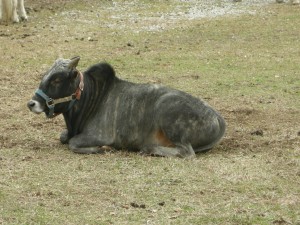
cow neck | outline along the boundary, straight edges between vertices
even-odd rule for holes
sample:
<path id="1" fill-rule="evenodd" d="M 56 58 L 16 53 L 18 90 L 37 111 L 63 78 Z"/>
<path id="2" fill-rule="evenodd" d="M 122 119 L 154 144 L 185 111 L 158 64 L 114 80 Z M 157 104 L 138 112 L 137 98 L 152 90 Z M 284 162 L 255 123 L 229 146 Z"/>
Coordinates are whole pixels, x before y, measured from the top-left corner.
<path id="1" fill-rule="evenodd" d="M 98 92 L 94 90 L 99 90 L 99 86 L 97 82 L 85 73 L 83 77 L 84 79 L 84 83 L 85 87 L 84 91 L 80 94 L 80 100 L 76 101 L 73 107 L 69 110 L 63 113 L 63 114 L 66 124 L 68 131 L 69 138 L 70 138 L 80 133 L 86 122 L 94 110 L 94 108 L 97 104 L 97 102 L 99 99 L 97 95 Z"/>
<path id="2" fill-rule="evenodd" d="M 81 133 L 87 122 L 97 112 L 97 108 L 101 107 L 101 103 L 106 96 L 112 86 L 110 85 L 118 79 L 114 77 L 111 79 L 100 79 L 96 78 L 92 75 L 85 71 L 84 76 L 84 80 L 85 88 L 83 92 L 79 101 L 77 101 L 72 109 L 64 113 L 63 113 L 66 124 L 68 131 L 69 139 L 78 134 Z"/>

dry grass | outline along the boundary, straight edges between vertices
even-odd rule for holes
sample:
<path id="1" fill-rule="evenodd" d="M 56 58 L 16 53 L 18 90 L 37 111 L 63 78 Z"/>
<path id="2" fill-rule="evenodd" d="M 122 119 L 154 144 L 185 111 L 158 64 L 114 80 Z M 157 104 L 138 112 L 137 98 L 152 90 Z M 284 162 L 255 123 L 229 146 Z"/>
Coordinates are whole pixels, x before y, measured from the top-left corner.
<path id="1" fill-rule="evenodd" d="M 32 5 L 29 22 L 6 26 L 0 25 L 1 122 L 0 131 L 0 224 L 300 224 L 300 198 L 299 188 L 300 164 L 300 123 L 300 66 L 299 41 L 300 7 L 287 5 L 269 5 L 256 15 L 229 16 L 211 19 L 180 20 L 159 31 L 142 30 L 136 33 L 129 27 L 137 29 L 157 23 L 150 20 L 138 21 L 131 25 L 129 17 L 117 18 L 112 16 L 121 16 L 120 11 L 114 11 L 111 2 L 86 1 L 85 5 L 79 1 L 54 1 L 45 5 L 27 0 Z M 114 152 L 103 155 L 79 155 L 71 153 L 58 139 L 64 124 L 62 118 L 51 120 L 30 113 L 25 106 L 40 81 L 40 75 L 58 56 L 71 57 L 76 55 L 82 56 L 80 67 L 82 71 L 92 64 L 102 60 L 112 63 L 122 78 L 137 82 L 162 83 L 185 91 L 205 99 L 223 114 L 228 124 L 228 130 L 221 144 L 210 152 L 198 155 L 194 160 L 142 157 L 134 153 L 124 152 Z M 174 9 L 176 5 L 157 1 L 153 7 L 150 1 L 144 3 L 142 10 L 145 15 L 151 15 L 161 8 L 165 11 Z M 138 12 L 138 5 L 130 5 L 129 12 Z M 95 6 L 91 11 L 87 5 Z"/>

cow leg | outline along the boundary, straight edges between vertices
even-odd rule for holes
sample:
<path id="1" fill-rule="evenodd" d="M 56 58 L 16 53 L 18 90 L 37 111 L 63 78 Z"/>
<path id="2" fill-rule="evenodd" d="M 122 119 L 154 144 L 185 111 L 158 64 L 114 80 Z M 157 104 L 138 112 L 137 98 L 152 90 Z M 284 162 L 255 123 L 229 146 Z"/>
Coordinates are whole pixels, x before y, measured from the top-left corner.
<path id="1" fill-rule="evenodd" d="M 18 23 L 19 22 L 19 18 L 17 12 L 17 4 L 18 4 L 17 0 L 13 0 L 12 3 L 13 1 L 13 6 L 12 11 L 13 9 L 12 14 L 12 18 L 11 18 L 14 23 Z"/>
<path id="2" fill-rule="evenodd" d="M 1 11 L 2 15 L 1 16 L 1 20 L 5 21 L 3 22 L 8 22 L 10 18 L 8 18 L 10 14 L 9 8 L 11 7 L 7 6 L 8 4 L 6 1 L 0 0 L 1 5 L 2 3 L 1 7 Z"/>
<path id="3" fill-rule="evenodd" d="M 70 146 L 69 144 L 69 149 L 73 151 L 74 153 L 83 154 L 103 154 L 106 152 L 103 149 L 98 146 L 92 147 L 78 147 Z"/>
<path id="4" fill-rule="evenodd" d="M 26 12 L 24 5 L 24 0 L 18 0 L 18 10 L 21 20 L 26 20 L 26 22 L 28 18 Z"/>
<path id="5" fill-rule="evenodd" d="M 190 158 L 191 158 L 195 157 L 195 153 L 191 145 L 189 144 L 185 145 L 181 144 L 177 144 L 173 147 L 155 146 L 149 146 L 142 148 L 141 153 L 141 154 L 157 156 L 168 157 Z"/>
<path id="6" fill-rule="evenodd" d="M 73 137 L 69 140 L 69 149 L 73 151 L 75 153 L 84 154 L 88 154 L 105 153 L 105 152 L 101 147 L 105 144 L 101 144 L 97 139 L 92 137 L 91 135 L 80 134 Z"/>
<path id="7" fill-rule="evenodd" d="M 0 0 L 0 22 L 2 19 L 2 9 L 3 11 L 2 6 L 2 0 Z"/>

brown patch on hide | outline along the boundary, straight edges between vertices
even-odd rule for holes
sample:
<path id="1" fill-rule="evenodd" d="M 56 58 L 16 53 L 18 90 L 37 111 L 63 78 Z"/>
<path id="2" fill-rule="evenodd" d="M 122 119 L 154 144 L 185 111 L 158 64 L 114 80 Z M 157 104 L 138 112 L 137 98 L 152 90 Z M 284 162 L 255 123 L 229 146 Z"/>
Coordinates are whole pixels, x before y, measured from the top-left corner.
<path id="1" fill-rule="evenodd" d="M 160 128 L 157 132 L 156 130 L 154 137 L 155 135 L 155 139 L 159 145 L 166 147 L 173 147 L 175 146 L 164 133 Z"/>

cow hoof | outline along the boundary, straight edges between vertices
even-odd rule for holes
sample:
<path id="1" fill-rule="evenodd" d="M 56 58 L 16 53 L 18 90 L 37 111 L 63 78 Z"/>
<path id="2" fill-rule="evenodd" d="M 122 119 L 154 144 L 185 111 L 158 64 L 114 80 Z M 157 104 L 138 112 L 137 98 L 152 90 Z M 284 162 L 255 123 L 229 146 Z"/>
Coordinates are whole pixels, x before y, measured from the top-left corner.
<path id="1" fill-rule="evenodd" d="M 13 19 L 13 23 L 19 23 L 19 19 Z"/>
<path id="2" fill-rule="evenodd" d="M 22 16 L 20 17 L 21 21 L 28 21 L 28 17 L 26 16 Z"/>

